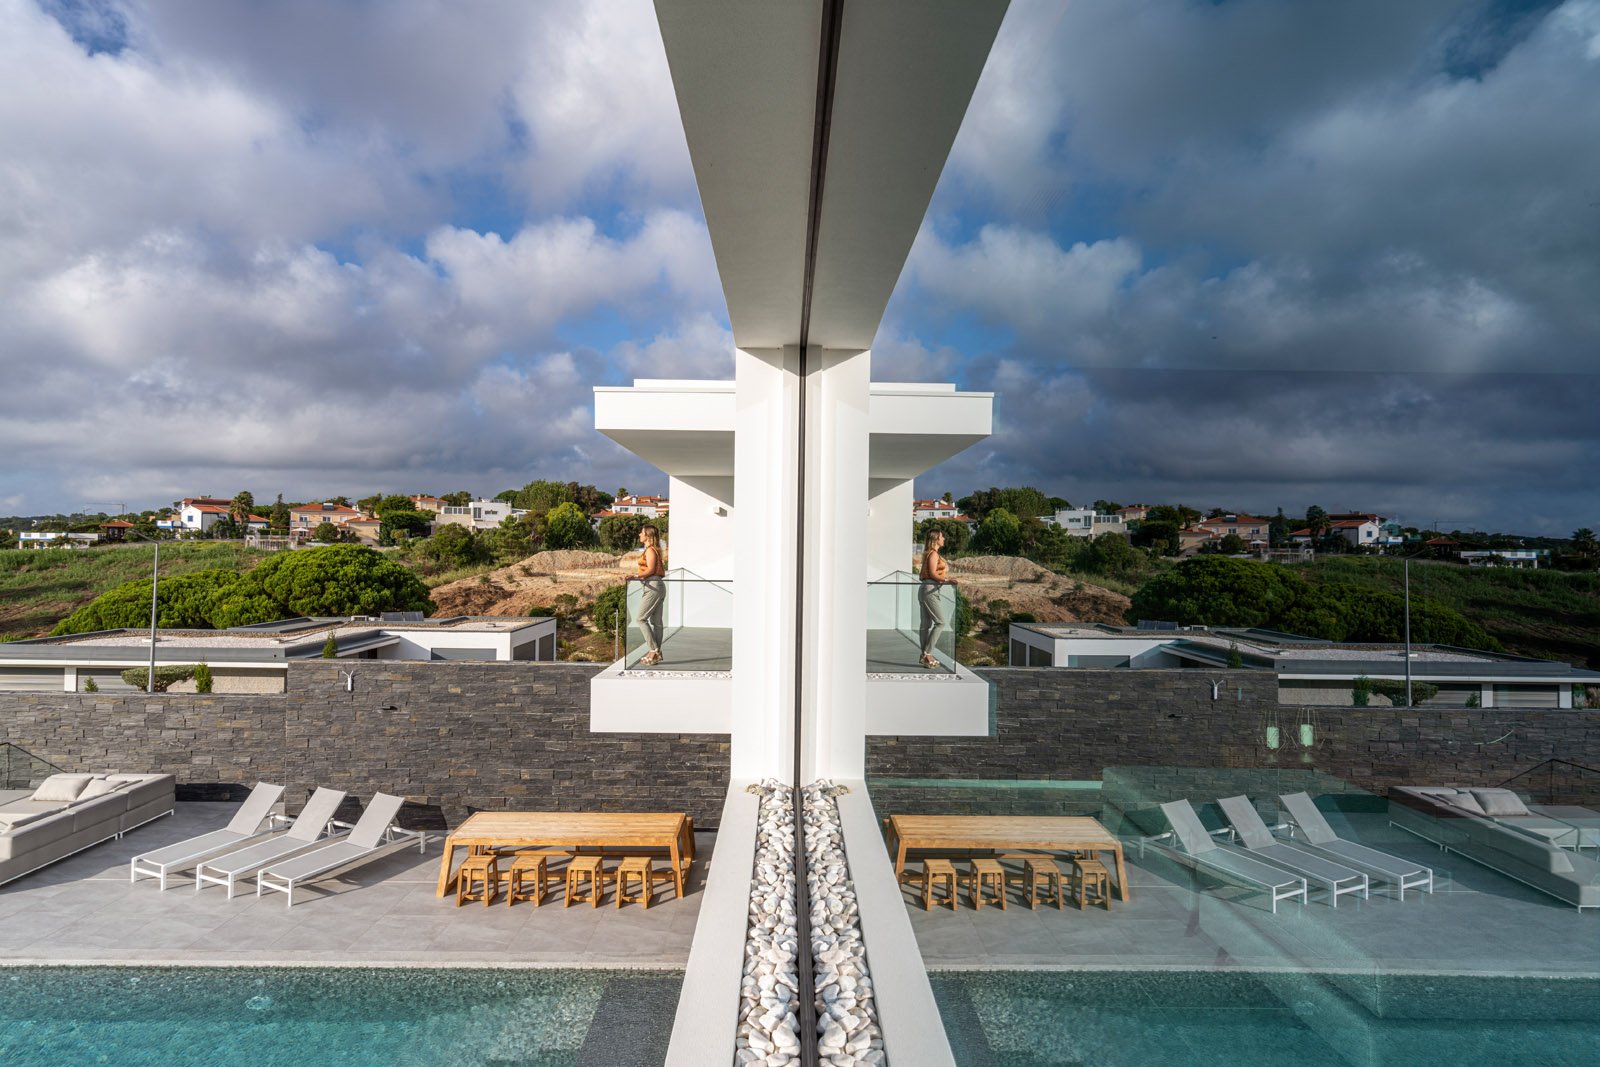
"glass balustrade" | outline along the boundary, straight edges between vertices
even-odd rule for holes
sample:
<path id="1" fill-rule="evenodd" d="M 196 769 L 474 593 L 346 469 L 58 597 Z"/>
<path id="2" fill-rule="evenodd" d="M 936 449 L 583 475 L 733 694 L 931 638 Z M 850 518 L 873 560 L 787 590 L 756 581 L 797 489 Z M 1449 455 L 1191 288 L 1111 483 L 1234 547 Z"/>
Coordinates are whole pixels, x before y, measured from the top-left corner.
<path id="1" fill-rule="evenodd" d="M 682 568 L 672 570 L 660 579 L 628 582 L 625 619 L 622 625 L 624 670 L 699 671 L 731 671 L 732 647 L 733 594 L 731 581 L 709 579 Z"/>
<path id="2" fill-rule="evenodd" d="M 867 667 L 868 673 L 916 673 L 934 670 L 949 673 L 955 670 L 956 640 L 955 636 L 956 590 L 953 584 L 930 585 L 928 601 L 924 602 L 923 583 L 908 571 L 895 571 L 869 584 L 867 612 L 868 643 Z M 937 665 L 930 669 L 921 661 L 925 646 Z"/>

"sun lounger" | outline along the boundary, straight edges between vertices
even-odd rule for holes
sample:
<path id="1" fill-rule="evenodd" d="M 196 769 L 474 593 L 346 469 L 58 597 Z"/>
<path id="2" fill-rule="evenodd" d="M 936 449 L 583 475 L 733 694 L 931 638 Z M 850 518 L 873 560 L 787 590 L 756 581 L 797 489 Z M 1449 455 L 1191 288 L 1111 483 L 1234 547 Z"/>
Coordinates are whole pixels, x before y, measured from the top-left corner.
<path id="1" fill-rule="evenodd" d="M 1302 792 L 1278 797 L 1292 828 L 1304 841 L 1304 848 L 1361 871 L 1371 878 L 1394 885 L 1402 902 L 1406 888 L 1420 889 L 1433 893 L 1433 871 L 1429 868 L 1358 843 L 1340 838 L 1333 830 L 1308 794 Z"/>
<path id="2" fill-rule="evenodd" d="M 285 834 L 246 847 L 200 864 L 195 871 L 195 887 L 197 891 L 207 884 L 226 885 L 229 899 L 234 896 L 237 881 L 270 864 L 290 858 L 317 846 L 345 795 L 343 791 L 318 788 Z M 345 832 L 330 835 L 331 840 L 347 836 Z"/>
<path id="3" fill-rule="evenodd" d="M 1370 882 L 1367 875 L 1351 867 L 1278 840 L 1271 832 L 1247 796 L 1223 798 L 1218 802 L 1237 839 L 1250 854 L 1304 878 L 1308 884 L 1317 884 L 1328 891 L 1330 904 L 1337 908 L 1339 896 L 1349 893 L 1359 893 L 1364 897 L 1369 895 Z"/>
<path id="4" fill-rule="evenodd" d="M 190 869 L 204 861 L 276 834 L 280 828 L 274 826 L 262 827 L 271 817 L 271 810 L 283 793 L 284 786 L 258 783 L 226 827 L 134 857 L 130 866 L 130 883 L 142 876 L 158 878 L 161 891 L 166 889 L 169 875 Z"/>
<path id="5" fill-rule="evenodd" d="M 1305 903 L 1307 894 L 1306 880 L 1246 854 L 1236 848 L 1218 843 L 1205 828 L 1188 800 L 1181 800 L 1161 804 L 1177 844 L 1176 853 L 1197 869 L 1226 881 L 1264 890 L 1270 894 L 1274 915 L 1279 901 L 1298 897 Z"/>
<path id="6" fill-rule="evenodd" d="M 295 888 L 354 868 L 415 844 L 420 853 L 425 849 L 426 833 L 400 829 L 393 821 L 403 803 L 403 798 L 376 793 L 346 839 L 330 841 L 290 859 L 263 869 L 256 876 L 258 898 L 266 890 L 283 891 L 288 897 L 288 906 L 292 906 Z"/>

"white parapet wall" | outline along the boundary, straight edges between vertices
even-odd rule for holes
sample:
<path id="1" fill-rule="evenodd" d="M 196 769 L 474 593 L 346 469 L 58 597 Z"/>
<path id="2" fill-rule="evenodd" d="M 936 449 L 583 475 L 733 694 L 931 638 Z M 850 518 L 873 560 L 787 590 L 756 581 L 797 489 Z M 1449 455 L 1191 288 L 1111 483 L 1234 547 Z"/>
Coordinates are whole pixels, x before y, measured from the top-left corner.
<path id="1" fill-rule="evenodd" d="M 727 672 L 624 671 L 620 659 L 590 681 L 590 730 L 597 733 L 656 733 L 690 735 L 731 733 L 733 724 L 733 675 Z"/>

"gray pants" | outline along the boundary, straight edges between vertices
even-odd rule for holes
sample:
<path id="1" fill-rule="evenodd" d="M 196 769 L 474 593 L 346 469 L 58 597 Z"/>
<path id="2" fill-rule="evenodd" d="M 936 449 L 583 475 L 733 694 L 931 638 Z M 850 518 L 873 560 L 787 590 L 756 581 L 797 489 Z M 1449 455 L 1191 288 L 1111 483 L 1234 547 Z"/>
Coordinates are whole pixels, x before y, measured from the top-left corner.
<path id="1" fill-rule="evenodd" d="M 921 613 L 921 652 L 923 656 L 931 655 L 938 637 L 945 628 L 947 621 L 944 611 L 944 605 L 940 594 L 942 583 L 932 580 L 923 580 L 920 585 L 919 598 Z"/>
<path id="2" fill-rule="evenodd" d="M 665 601 L 665 584 L 663 579 L 657 577 L 641 579 L 639 583 L 642 587 L 635 622 L 641 629 L 651 652 L 660 652 L 662 637 L 662 617 Z"/>

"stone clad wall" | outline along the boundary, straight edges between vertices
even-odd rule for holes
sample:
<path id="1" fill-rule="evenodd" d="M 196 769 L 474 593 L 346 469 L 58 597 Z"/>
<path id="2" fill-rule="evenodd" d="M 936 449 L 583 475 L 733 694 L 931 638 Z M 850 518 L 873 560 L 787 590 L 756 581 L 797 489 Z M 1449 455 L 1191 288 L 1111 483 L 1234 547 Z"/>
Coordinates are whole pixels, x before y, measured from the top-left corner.
<path id="1" fill-rule="evenodd" d="M 452 825 L 474 809 L 688 810 L 701 828 L 716 826 L 730 768 L 727 737 L 589 733 L 589 683 L 599 666 L 547 663 L 312 661 L 290 663 L 286 693 L 252 695 L 0 692 L 0 737 L 65 769 L 170 772 L 190 797 L 210 786 L 248 786 L 259 780 L 284 782 L 294 807 L 319 783 L 364 796 L 381 789 L 439 807 Z M 883 737 L 868 740 L 868 777 L 1098 781 L 1107 767 L 1266 768 L 1315 772 L 1381 793 L 1391 784 L 1496 784 L 1549 758 L 1600 767 L 1600 713 L 1585 710 L 1497 709 L 1294 708 L 1278 706 L 1275 676 L 1251 671 L 1109 670 L 987 668 L 979 672 L 995 686 L 997 736 L 990 738 Z M 1305 762 L 1290 739 L 1300 714 L 1310 711 L 1319 741 Z M 1276 714 L 1285 742 L 1274 759 L 1264 747 L 1264 725 Z M 355 690 L 347 693 L 339 670 L 355 671 Z"/>
<path id="2" fill-rule="evenodd" d="M 868 778 L 1100 779 L 1104 768 L 1122 766 L 1310 769 L 1382 794 L 1393 784 L 1445 784 L 1494 785 L 1552 758 L 1600 768 L 1600 711 L 1495 708 L 1287 707 L 1278 705 L 1276 676 L 1254 671 L 985 668 L 977 671 L 995 686 L 996 736 L 991 738 L 884 737 L 868 740 Z M 1290 740 L 1303 713 L 1313 718 L 1317 744 L 1304 755 Z M 1265 725 L 1274 715 L 1283 730 L 1283 744 L 1274 758 L 1265 747 Z M 1211 700 L 1212 681 L 1219 682 L 1219 698 Z"/>
<path id="3" fill-rule="evenodd" d="M 319 784 L 365 796 L 382 789 L 440 809 L 452 825 L 474 809 L 571 810 L 687 810 L 703 828 L 717 825 L 729 770 L 727 737 L 595 734 L 589 732 L 589 681 L 602 668 L 589 664 L 458 662 L 310 661 L 290 663 L 286 693 L 258 695 L 0 693 L 0 737 L 67 770 L 113 770 L 175 773 L 182 791 L 193 797 L 210 785 L 250 785 L 259 780 L 285 783 L 292 808 Z M 355 671 L 354 691 L 347 693 L 340 669 Z"/>

